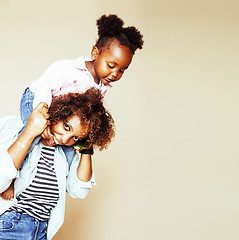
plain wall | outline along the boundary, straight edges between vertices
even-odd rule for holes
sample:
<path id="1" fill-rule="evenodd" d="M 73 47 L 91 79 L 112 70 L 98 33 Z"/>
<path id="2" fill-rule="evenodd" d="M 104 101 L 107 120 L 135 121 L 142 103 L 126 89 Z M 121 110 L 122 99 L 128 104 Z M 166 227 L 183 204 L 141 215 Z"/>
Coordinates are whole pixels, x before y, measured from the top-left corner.
<path id="1" fill-rule="evenodd" d="M 143 51 L 137 51 L 131 65 L 122 78 L 107 94 L 105 104 L 115 118 L 117 129 L 117 135 L 109 149 L 94 155 L 94 170 L 98 185 L 93 188 L 85 200 L 77 200 L 67 197 L 65 222 L 53 240 L 71 239 L 98 240 L 139 240 L 152 239 L 175 240 L 239 240 L 239 205 L 239 171 L 238 150 L 239 96 L 238 91 L 239 63 L 239 1 L 227 0 L 210 1 L 206 0 L 123 0 L 119 1 L 93 0 L 89 1 L 71 0 L 0 0 L 0 42 L 1 116 L 19 113 L 18 107 L 23 90 L 45 70 L 54 61 L 66 58 L 76 58 L 82 55 L 90 56 L 90 51 L 97 37 L 96 20 L 103 14 L 116 13 L 125 21 L 126 25 L 136 25 L 144 35 L 145 44 Z"/>

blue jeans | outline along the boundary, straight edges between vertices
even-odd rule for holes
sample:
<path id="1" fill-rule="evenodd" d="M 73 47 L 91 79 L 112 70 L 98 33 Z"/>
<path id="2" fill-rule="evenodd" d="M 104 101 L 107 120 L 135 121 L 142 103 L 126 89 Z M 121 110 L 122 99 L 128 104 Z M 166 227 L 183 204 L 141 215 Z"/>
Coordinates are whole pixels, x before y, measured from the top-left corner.
<path id="1" fill-rule="evenodd" d="M 0 240 L 47 240 L 47 222 L 40 221 L 28 215 L 19 213 L 12 211 L 14 212 L 7 212 L 3 213 L 0 217 Z"/>
<path id="2" fill-rule="evenodd" d="M 21 132 L 22 132 L 26 125 L 27 121 L 28 118 L 33 110 L 33 106 L 34 94 L 29 88 L 26 88 L 23 94 L 20 104 L 20 112 L 21 118 L 23 122 L 24 126 L 21 130 L 18 135 L 19 136 Z"/>
<path id="3" fill-rule="evenodd" d="M 18 137 L 19 136 L 25 127 L 27 122 L 27 120 L 33 110 L 33 106 L 34 94 L 29 88 L 26 88 L 23 94 L 20 105 L 20 114 L 24 125 L 20 132 L 18 133 Z M 64 152 L 68 163 L 70 168 L 73 158 L 75 151 L 72 146 L 62 146 Z"/>

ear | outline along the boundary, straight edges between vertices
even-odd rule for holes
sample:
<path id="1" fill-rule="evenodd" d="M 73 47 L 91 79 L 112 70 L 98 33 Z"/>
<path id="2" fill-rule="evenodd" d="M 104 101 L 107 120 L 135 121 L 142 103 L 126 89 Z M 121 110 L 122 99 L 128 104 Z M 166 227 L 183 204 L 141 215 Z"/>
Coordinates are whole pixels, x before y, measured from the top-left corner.
<path id="1" fill-rule="evenodd" d="M 91 54 L 91 58 L 93 61 L 96 60 L 100 53 L 99 54 L 99 50 L 95 45 L 92 49 Z"/>

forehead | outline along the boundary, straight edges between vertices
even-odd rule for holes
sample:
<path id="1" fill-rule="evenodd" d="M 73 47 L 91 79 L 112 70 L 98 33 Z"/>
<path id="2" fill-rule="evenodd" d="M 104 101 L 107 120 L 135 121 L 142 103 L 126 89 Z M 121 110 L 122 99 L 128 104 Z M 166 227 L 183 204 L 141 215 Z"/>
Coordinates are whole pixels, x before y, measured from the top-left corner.
<path id="1" fill-rule="evenodd" d="M 68 124 L 70 124 L 72 132 L 76 136 L 81 136 L 87 134 L 87 126 L 83 125 L 80 118 L 78 116 L 74 115 L 67 119 Z"/>
<path id="2" fill-rule="evenodd" d="M 120 45 L 118 42 L 113 41 L 102 51 L 102 55 L 109 61 L 116 62 L 116 63 L 120 63 L 127 66 L 129 65 L 132 59 L 133 55 L 131 51 L 128 47 Z"/>

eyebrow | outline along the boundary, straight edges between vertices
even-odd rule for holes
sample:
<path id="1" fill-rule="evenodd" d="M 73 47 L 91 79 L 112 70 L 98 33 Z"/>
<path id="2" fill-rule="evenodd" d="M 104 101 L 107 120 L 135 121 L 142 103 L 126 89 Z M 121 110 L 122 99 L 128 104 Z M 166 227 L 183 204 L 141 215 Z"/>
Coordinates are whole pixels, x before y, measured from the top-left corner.
<path id="1" fill-rule="evenodd" d="M 69 126 L 71 133 L 73 130 L 73 128 L 71 124 L 67 121 L 65 123 Z M 83 137 L 78 136 L 74 136 L 78 138 L 79 139 Z"/>
<path id="2" fill-rule="evenodd" d="M 81 136 L 74 136 L 78 138 L 78 140 L 80 140 L 85 138 L 89 135 L 88 134 L 87 132 L 85 135 Z M 71 131 L 73 131 L 73 127 L 71 125 L 68 121 L 65 121 L 66 125 L 67 123 L 68 125 L 69 126 Z"/>

